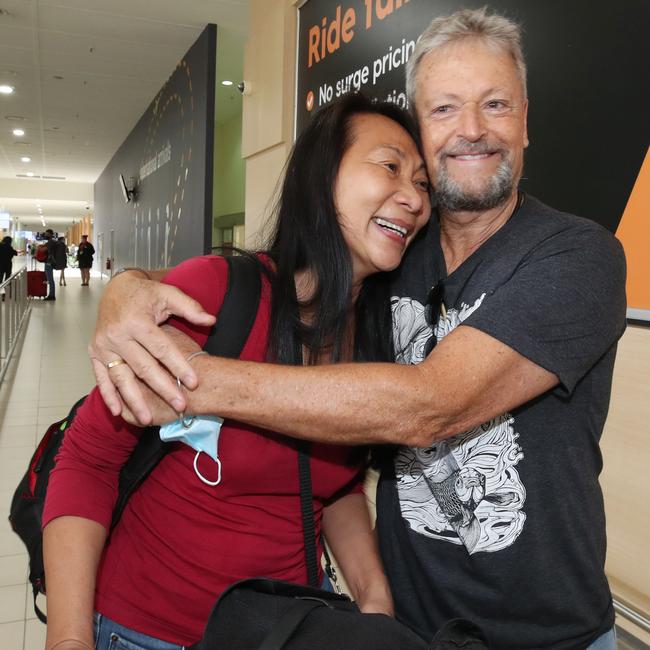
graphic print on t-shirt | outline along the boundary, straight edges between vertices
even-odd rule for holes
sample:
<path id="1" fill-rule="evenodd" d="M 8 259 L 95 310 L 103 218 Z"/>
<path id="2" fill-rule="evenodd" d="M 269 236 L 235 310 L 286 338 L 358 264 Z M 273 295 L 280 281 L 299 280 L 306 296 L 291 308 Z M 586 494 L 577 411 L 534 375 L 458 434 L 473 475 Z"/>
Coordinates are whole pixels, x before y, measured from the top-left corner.
<path id="1" fill-rule="evenodd" d="M 526 517 L 523 509 L 526 493 L 515 466 L 525 456 L 517 442 L 518 435 L 514 429 L 515 419 L 509 414 L 504 414 L 472 430 L 438 442 L 425 449 L 402 447 L 395 460 L 395 470 L 401 513 L 413 531 L 428 537 L 464 545 L 469 553 L 498 551 L 511 545 L 522 531 Z M 392 301 L 393 325 L 397 361 L 404 364 L 416 364 L 423 360 L 427 340 L 434 334 L 425 317 L 425 307 L 415 299 L 394 297 Z M 484 293 L 472 305 L 462 304 L 459 310 L 449 308 L 445 318 L 440 319 L 435 329 L 438 342 L 479 308 L 485 297 Z"/>

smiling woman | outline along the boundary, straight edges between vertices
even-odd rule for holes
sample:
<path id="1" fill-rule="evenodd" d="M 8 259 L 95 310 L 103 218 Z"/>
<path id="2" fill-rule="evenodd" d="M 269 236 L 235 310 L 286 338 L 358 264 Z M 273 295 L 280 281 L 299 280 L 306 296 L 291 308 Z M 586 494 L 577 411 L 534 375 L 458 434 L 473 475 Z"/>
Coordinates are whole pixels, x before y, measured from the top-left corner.
<path id="1" fill-rule="evenodd" d="M 304 584 L 308 581 L 302 534 L 295 445 L 280 435 L 227 421 L 218 433 L 218 461 L 222 477 L 217 487 L 200 482 L 195 473 L 195 451 L 187 444 L 177 443 L 133 496 L 111 534 L 111 545 L 104 546 L 117 492 L 119 471 L 137 441 L 134 428 L 110 413 L 96 388 L 81 408 L 66 435 L 56 468 L 52 471 L 43 521 L 48 593 L 48 647 L 69 648 L 61 640 L 76 640 L 93 647 L 93 606 L 97 650 L 106 650 L 112 636 L 125 637 L 133 649 L 178 648 L 197 642 L 215 600 L 230 583 L 244 577 L 267 576 Z M 275 231 L 267 250 L 255 256 L 263 281 L 258 313 L 242 357 L 250 360 L 316 364 L 340 361 L 392 359 L 387 281 L 377 271 L 390 271 L 398 265 L 406 248 L 429 217 L 428 183 L 411 118 L 394 105 L 375 104 L 361 96 L 351 94 L 320 112 L 298 138 L 288 164 L 278 206 Z M 362 486 L 365 453 L 350 447 L 317 444 L 310 447 L 316 539 L 326 536 L 361 611 L 392 614 L 392 600 L 368 517 Z M 226 261 L 220 256 L 190 259 L 171 271 L 165 281 L 195 298 L 209 314 L 218 313 L 228 284 Z M 152 285 L 128 270 L 109 283 L 107 297 L 137 309 Z M 174 319 L 170 331 L 181 330 L 192 347 L 205 344 L 209 329 Z M 130 376 L 129 366 L 113 356 L 102 369 L 114 379 Z M 211 478 L 215 469 L 210 459 L 202 458 L 200 473 Z"/>
<path id="2" fill-rule="evenodd" d="M 382 115 L 364 114 L 355 116 L 352 125 L 352 144 L 342 159 L 335 194 L 335 200 L 342 232 L 352 259 L 353 285 L 358 286 L 368 274 L 392 270 L 398 266 L 406 247 L 428 218 L 428 181 L 424 163 L 412 138 L 398 123 Z"/>

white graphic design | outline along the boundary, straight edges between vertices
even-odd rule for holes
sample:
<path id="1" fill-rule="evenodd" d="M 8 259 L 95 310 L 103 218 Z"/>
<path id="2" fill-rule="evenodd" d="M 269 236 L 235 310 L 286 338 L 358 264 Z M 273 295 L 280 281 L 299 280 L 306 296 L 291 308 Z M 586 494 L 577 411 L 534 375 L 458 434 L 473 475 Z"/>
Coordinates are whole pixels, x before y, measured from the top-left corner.
<path id="1" fill-rule="evenodd" d="M 395 460 L 398 493 L 402 515 L 413 530 L 423 535 L 457 544 L 463 544 L 469 553 L 498 551 L 511 545 L 522 531 L 526 517 L 523 509 L 526 493 L 515 466 L 525 456 L 517 443 L 518 434 L 514 430 L 514 418 L 507 413 L 472 430 L 437 443 L 426 449 L 402 447 Z M 422 362 L 427 340 L 433 333 L 425 318 L 425 308 L 417 301 L 406 298 L 392 298 L 393 324 L 397 360 L 405 365 Z M 459 310 L 449 308 L 445 319 L 440 319 L 435 329 L 438 342 L 479 308 L 485 297 L 484 293 L 473 305 L 462 304 Z"/>

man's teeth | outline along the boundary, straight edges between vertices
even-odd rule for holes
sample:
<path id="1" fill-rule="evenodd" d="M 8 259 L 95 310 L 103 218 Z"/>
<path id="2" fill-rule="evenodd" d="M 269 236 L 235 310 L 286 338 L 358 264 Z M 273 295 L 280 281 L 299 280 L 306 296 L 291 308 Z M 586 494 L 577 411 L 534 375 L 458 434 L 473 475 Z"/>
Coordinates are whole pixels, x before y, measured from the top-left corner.
<path id="1" fill-rule="evenodd" d="M 492 154 L 486 153 L 482 153 L 484 154 L 469 154 L 459 155 L 453 156 L 456 158 L 462 160 L 475 160 L 489 157 Z"/>
<path id="2" fill-rule="evenodd" d="M 408 233 L 407 229 L 379 217 L 374 218 L 375 223 L 382 227 L 390 230 L 397 233 L 402 237 L 406 237 Z"/>

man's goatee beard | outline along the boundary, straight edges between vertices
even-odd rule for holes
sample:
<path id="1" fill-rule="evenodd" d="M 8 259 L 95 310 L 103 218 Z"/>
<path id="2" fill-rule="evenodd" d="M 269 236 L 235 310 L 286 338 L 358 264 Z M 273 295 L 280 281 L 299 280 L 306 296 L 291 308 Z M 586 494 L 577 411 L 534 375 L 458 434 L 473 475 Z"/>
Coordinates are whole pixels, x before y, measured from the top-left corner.
<path id="1" fill-rule="evenodd" d="M 514 176 L 511 164 L 506 160 L 502 160 L 495 173 L 489 180 L 487 187 L 473 192 L 464 190 L 458 183 L 449 176 L 446 166 L 442 165 L 436 181 L 434 198 L 438 208 L 453 212 L 467 211 L 472 212 L 478 212 L 492 209 L 506 202 L 513 192 L 518 181 Z"/>

